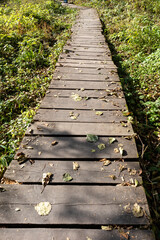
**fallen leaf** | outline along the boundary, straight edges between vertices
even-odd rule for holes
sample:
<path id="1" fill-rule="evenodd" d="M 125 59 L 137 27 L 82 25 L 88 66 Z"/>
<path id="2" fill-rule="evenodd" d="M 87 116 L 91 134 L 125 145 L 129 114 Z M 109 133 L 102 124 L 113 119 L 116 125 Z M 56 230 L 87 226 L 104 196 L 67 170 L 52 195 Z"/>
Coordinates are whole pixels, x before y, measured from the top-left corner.
<path id="1" fill-rule="evenodd" d="M 93 153 L 97 151 L 95 149 L 91 149 L 92 154 Z"/>
<path id="2" fill-rule="evenodd" d="M 131 114 L 132 113 L 127 111 L 129 110 L 126 110 L 122 112 L 124 116 L 127 116 Z"/>
<path id="3" fill-rule="evenodd" d="M 73 180 L 73 179 L 69 173 L 64 173 L 63 176 L 63 181 L 68 182 Z"/>
<path id="4" fill-rule="evenodd" d="M 126 170 L 126 165 L 119 164 L 119 168 L 120 174 L 125 168 Z"/>
<path id="5" fill-rule="evenodd" d="M 90 97 L 86 96 L 84 98 L 86 101 L 90 99 Z"/>
<path id="6" fill-rule="evenodd" d="M 37 126 L 37 130 L 42 131 L 44 130 L 40 127 L 38 126 Z"/>
<path id="7" fill-rule="evenodd" d="M 38 152 L 38 155 L 41 155 L 42 152 Z"/>
<path id="8" fill-rule="evenodd" d="M 104 114 L 103 113 L 102 111 L 96 111 L 96 113 L 95 114 L 100 116 Z"/>
<path id="9" fill-rule="evenodd" d="M 114 180 L 116 180 L 116 176 L 114 175 L 110 175 L 108 176 Z"/>
<path id="10" fill-rule="evenodd" d="M 128 125 L 126 123 L 122 122 L 121 123 L 122 127 L 128 127 Z"/>
<path id="11" fill-rule="evenodd" d="M 109 144 L 111 144 L 115 142 L 117 140 L 114 138 L 109 138 Z"/>
<path id="12" fill-rule="evenodd" d="M 124 150 L 122 147 L 119 147 L 119 151 L 122 156 L 123 156 Z"/>
<path id="13" fill-rule="evenodd" d="M 98 136 L 96 135 L 91 134 L 87 134 L 86 139 L 88 142 L 97 142 L 98 140 Z"/>
<path id="14" fill-rule="evenodd" d="M 56 141 L 54 141 L 50 144 L 53 146 L 57 145 L 59 143 Z"/>
<path id="15" fill-rule="evenodd" d="M 33 134 L 33 129 L 30 129 L 28 132 L 31 134 Z"/>
<path id="16" fill-rule="evenodd" d="M 41 202 L 35 206 L 35 209 L 40 216 L 44 216 L 49 214 L 51 210 L 51 208 L 52 208 L 50 203 L 48 202 Z"/>
<path id="17" fill-rule="evenodd" d="M 139 182 L 136 178 L 135 180 L 135 187 L 138 187 L 139 186 Z"/>
<path id="18" fill-rule="evenodd" d="M 82 88 L 79 90 L 83 91 L 86 89 Z"/>
<path id="19" fill-rule="evenodd" d="M 120 234 L 120 238 L 122 238 L 122 237 L 128 240 L 129 238 L 129 232 L 125 232 L 121 230 L 119 233 Z"/>
<path id="20" fill-rule="evenodd" d="M 33 147 L 29 146 L 23 145 L 23 148 L 28 149 L 33 149 Z"/>
<path id="21" fill-rule="evenodd" d="M 29 161 L 31 164 L 31 165 L 35 163 L 35 160 L 30 159 Z"/>
<path id="22" fill-rule="evenodd" d="M 74 171 L 78 170 L 79 166 L 80 167 L 78 163 L 79 162 L 73 162 L 73 170 L 76 170 Z"/>
<path id="23" fill-rule="evenodd" d="M 105 160 L 104 162 L 103 160 L 103 165 L 106 166 L 110 165 L 111 163 L 111 161 L 109 160 Z"/>
<path id="24" fill-rule="evenodd" d="M 117 153 L 119 153 L 119 149 L 118 148 L 114 148 L 114 152 Z"/>
<path id="25" fill-rule="evenodd" d="M 19 208 L 15 208 L 16 213 L 17 212 L 22 210 Z"/>
<path id="26" fill-rule="evenodd" d="M 74 101 L 81 101 L 82 99 L 82 97 L 77 94 L 72 94 L 71 97 Z"/>
<path id="27" fill-rule="evenodd" d="M 0 182 L 2 184 L 7 184 L 11 185 L 16 184 L 20 184 L 18 181 L 14 180 L 4 177 L 3 177 Z"/>
<path id="28" fill-rule="evenodd" d="M 102 143 L 103 144 L 99 144 L 98 146 L 99 150 L 104 150 L 106 147 L 106 145 Z"/>
<path id="29" fill-rule="evenodd" d="M 70 117 L 72 120 L 76 120 L 80 114 L 72 112 L 70 112 Z"/>
<path id="30" fill-rule="evenodd" d="M 128 116 L 128 123 L 134 124 L 133 123 L 133 117 L 132 116 Z"/>
<path id="31" fill-rule="evenodd" d="M 132 138 L 132 136 L 125 136 L 124 138 L 128 140 L 131 140 Z"/>
<path id="32" fill-rule="evenodd" d="M 16 159 L 17 160 L 19 164 L 24 163 L 27 159 L 28 161 L 28 157 L 22 152 L 19 152 L 18 154 L 17 152 Z"/>
<path id="33" fill-rule="evenodd" d="M 107 161 L 106 160 L 108 159 L 104 158 L 99 160 L 101 162 Z"/>
<path id="34" fill-rule="evenodd" d="M 44 190 L 44 189 L 46 186 L 50 181 L 53 175 L 53 174 L 49 172 L 47 173 L 43 173 L 42 182 L 43 188 L 41 194 Z"/>
<path id="35" fill-rule="evenodd" d="M 112 226 L 101 226 L 101 229 L 106 231 L 110 231 L 114 229 L 113 228 Z"/>
<path id="36" fill-rule="evenodd" d="M 91 238 L 87 237 L 85 238 L 88 240 L 93 240 Z"/>
<path id="37" fill-rule="evenodd" d="M 144 213 L 142 208 L 136 203 L 135 203 L 132 210 L 133 215 L 138 218 L 141 217 L 143 217 Z"/>
<path id="38" fill-rule="evenodd" d="M 130 203 L 128 204 L 123 207 L 125 212 L 130 213 L 131 212 L 131 208 Z"/>
<path id="39" fill-rule="evenodd" d="M 137 173 L 138 172 L 134 169 L 131 169 L 130 171 L 130 175 L 136 175 Z"/>

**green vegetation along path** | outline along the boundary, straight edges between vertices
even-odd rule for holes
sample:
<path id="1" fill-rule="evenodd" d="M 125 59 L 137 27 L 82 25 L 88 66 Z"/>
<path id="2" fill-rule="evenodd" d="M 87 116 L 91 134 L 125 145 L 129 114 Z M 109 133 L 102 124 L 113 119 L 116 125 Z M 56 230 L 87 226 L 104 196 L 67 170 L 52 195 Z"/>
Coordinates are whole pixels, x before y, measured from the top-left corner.
<path id="1" fill-rule="evenodd" d="M 137 151 L 134 138 L 134 133 L 128 118 L 123 113 L 127 114 L 127 107 L 115 66 L 112 61 L 110 51 L 102 34 L 101 24 L 95 9 L 81 9 L 76 23 L 73 29 L 72 37 L 65 47 L 59 59 L 53 79 L 37 113 L 22 142 L 20 148 L 5 174 L 1 188 L 0 209 L 1 239 L 31 240 L 33 239 L 62 240 L 101 240 L 138 239 L 149 240 L 154 239 L 150 228 L 148 207 L 144 190 L 142 186 Z M 46 210 L 42 209 L 45 204 Z"/>

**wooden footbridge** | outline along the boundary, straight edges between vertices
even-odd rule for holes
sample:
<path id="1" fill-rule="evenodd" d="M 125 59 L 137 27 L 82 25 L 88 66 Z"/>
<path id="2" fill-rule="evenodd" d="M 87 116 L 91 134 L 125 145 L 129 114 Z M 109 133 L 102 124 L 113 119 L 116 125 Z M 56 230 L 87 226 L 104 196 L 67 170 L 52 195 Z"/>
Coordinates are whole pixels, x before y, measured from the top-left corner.
<path id="1" fill-rule="evenodd" d="M 7 240 L 30 240 L 35 239 L 44 240 L 117 240 L 121 239 L 140 240 L 154 240 L 150 229 L 149 212 L 145 193 L 141 183 L 139 161 L 132 127 L 127 116 L 127 107 L 116 67 L 112 61 L 111 54 L 102 34 L 101 24 L 95 9 L 81 9 L 77 21 L 73 29 L 72 38 L 67 44 L 59 58 L 54 75 L 49 88 L 31 125 L 28 129 L 17 154 L 5 174 L 4 179 L 5 184 L 1 184 L 0 211 L 0 239 Z M 36 208 L 40 202 L 47 203 L 48 207 L 43 216 L 39 215 Z M 52 173 L 52 176 L 44 177 L 44 173 Z M 42 177 L 46 184 L 44 190 L 42 184 Z"/>

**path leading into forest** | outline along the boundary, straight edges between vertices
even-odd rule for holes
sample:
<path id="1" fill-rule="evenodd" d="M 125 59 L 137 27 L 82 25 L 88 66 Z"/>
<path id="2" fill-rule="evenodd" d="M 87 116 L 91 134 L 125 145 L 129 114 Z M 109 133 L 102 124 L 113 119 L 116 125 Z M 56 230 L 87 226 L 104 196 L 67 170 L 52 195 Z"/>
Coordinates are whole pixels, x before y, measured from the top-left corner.
<path id="1" fill-rule="evenodd" d="M 136 186 L 142 182 L 140 174 L 139 161 L 132 127 L 124 113 L 128 110 L 117 72 L 117 68 L 112 61 L 111 54 L 102 34 L 102 27 L 96 11 L 92 9 L 81 9 L 74 27 L 72 37 L 65 47 L 59 59 L 53 79 L 32 124 L 27 131 L 15 160 L 14 159 L 5 174 L 4 180 L 5 184 L 1 184 L 0 211 L 0 238 L 4 240 L 10 239 L 19 240 L 30 240 L 35 239 L 42 240 L 111 240 L 128 239 L 149 240 L 154 239 L 149 228 L 148 207 L 144 190 L 142 186 Z M 49 202 L 48 215 L 40 216 L 34 207 L 41 202 Z M 42 177 L 44 173 L 53 173 L 52 178 L 42 193 Z M 28 161 L 23 162 L 27 157 Z"/>

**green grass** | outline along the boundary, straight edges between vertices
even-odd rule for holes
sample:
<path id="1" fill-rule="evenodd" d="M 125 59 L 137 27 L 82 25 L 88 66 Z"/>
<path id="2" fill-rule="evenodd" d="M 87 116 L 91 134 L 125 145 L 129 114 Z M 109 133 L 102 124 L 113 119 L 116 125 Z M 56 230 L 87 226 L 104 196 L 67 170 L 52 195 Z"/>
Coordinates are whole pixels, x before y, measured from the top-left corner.
<path id="1" fill-rule="evenodd" d="M 159 21 L 160 7 L 160 1 L 156 0 L 151 1 L 149 0 L 106 0 L 76 0 L 75 3 L 93 7 L 97 9 L 103 25 L 104 34 L 112 52 L 113 60 L 118 67 L 119 74 L 129 109 L 130 112 L 134 120 L 133 126 L 135 131 L 138 135 L 137 144 L 140 155 L 143 152 L 141 159 L 141 165 L 143 169 L 143 180 L 149 202 L 152 218 L 153 228 L 154 228 L 157 239 L 160 239 L 160 193 L 159 189 L 160 185 L 160 25 Z"/>
<path id="2" fill-rule="evenodd" d="M 41 0 L 13 0 L 6 3 L 1 3 L 0 8 L 0 133 L 0 152 L 1 156 L 0 161 L 0 170 L 2 174 L 14 156 L 16 150 L 22 138 L 27 127 L 32 120 L 36 110 L 42 97 L 44 97 L 46 90 L 52 77 L 56 61 L 66 41 L 70 36 L 72 23 L 74 22 L 76 14 L 76 10 L 63 7 L 58 1 L 51 0 L 47 1 Z"/>

